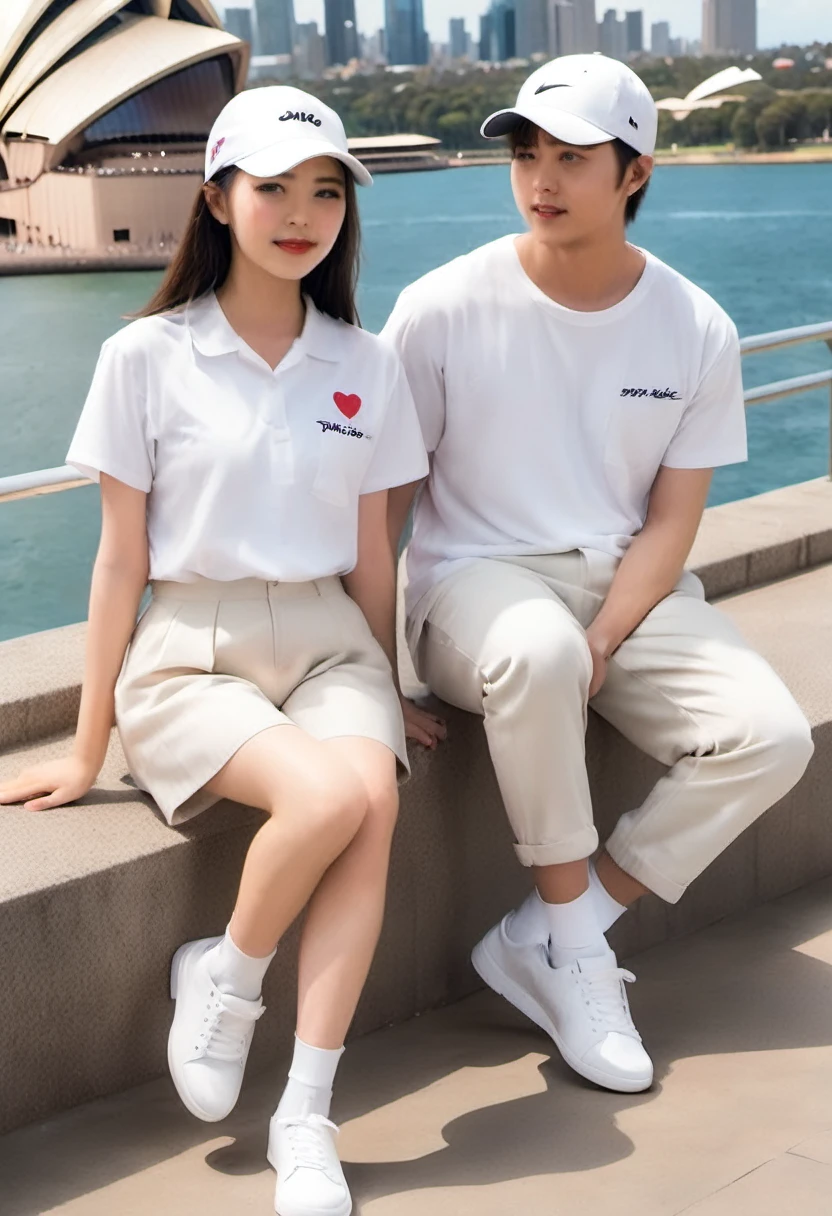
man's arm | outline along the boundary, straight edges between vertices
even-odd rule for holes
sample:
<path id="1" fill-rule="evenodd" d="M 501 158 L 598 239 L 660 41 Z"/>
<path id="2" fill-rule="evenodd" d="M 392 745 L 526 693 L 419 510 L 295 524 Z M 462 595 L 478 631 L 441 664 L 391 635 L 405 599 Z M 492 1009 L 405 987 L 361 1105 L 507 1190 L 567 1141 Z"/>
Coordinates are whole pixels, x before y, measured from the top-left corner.
<path id="1" fill-rule="evenodd" d="M 605 681 L 607 660 L 659 602 L 672 592 L 679 579 L 694 542 L 705 507 L 712 477 L 713 469 L 687 469 L 662 466 L 652 487 L 645 526 L 635 538 L 616 572 L 603 606 L 586 632 L 595 667 L 589 695 L 593 697 Z"/>
<path id="2" fill-rule="evenodd" d="M 416 493 L 422 482 L 418 481 L 393 488 L 388 492 L 387 523 L 390 546 L 396 561 L 398 557 L 401 540 Z"/>

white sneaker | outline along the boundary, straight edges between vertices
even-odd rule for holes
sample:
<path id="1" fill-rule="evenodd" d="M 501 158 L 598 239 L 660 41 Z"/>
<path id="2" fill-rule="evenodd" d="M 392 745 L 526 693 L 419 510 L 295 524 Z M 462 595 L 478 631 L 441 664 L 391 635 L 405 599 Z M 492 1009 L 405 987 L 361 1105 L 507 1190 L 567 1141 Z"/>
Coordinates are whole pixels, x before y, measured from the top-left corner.
<path id="1" fill-rule="evenodd" d="M 624 982 L 635 982 L 633 974 L 619 968 L 614 953 L 609 949 L 603 956 L 581 959 L 567 966 L 552 968 L 545 945 L 520 945 L 511 941 L 505 931 L 507 916 L 480 941 L 472 953 L 473 966 L 488 986 L 501 995 L 549 1034 L 566 1062 L 578 1073 L 598 1085 L 618 1092 L 639 1092 L 651 1086 L 654 1070 L 630 1015 Z"/>
<path id="2" fill-rule="evenodd" d="M 220 992 L 211 978 L 206 961 L 206 953 L 222 939 L 218 937 L 189 942 L 179 948 L 173 958 L 171 972 L 171 997 L 177 1002 L 168 1042 L 168 1062 L 171 1075 L 180 1097 L 189 1111 L 203 1121 L 214 1122 L 223 1119 L 232 1111 L 238 1099 L 255 1025 L 265 1011 L 261 1000 L 250 1001 Z"/>
<path id="3" fill-rule="evenodd" d="M 271 1118 L 267 1158 L 277 1172 L 275 1210 L 278 1216 L 351 1216 L 352 1201 L 335 1145 L 338 1127 L 322 1115 L 311 1114 L 304 1116 Z"/>

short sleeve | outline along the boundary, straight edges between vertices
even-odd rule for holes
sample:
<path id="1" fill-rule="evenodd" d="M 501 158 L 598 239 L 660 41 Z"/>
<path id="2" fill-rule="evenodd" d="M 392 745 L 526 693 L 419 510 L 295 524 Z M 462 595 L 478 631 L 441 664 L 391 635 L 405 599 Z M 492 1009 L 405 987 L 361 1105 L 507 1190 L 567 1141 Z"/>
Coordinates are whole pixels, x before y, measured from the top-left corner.
<path id="1" fill-rule="evenodd" d="M 705 371 L 661 463 L 673 468 L 712 468 L 746 461 L 748 457 L 746 420 L 739 341 L 735 325 L 725 317 L 726 329 L 718 354 Z"/>
<path id="2" fill-rule="evenodd" d="M 85 476 L 98 481 L 102 472 L 140 491 L 149 492 L 153 481 L 155 446 L 151 437 L 146 402 L 145 380 L 136 357 L 123 349 L 116 339 L 109 339 L 102 348 L 89 392 L 66 459 Z"/>
<path id="3" fill-rule="evenodd" d="M 446 329 L 439 316 L 420 308 L 417 298 L 410 291 L 404 290 L 379 337 L 395 349 L 402 362 L 412 392 L 425 446 L 429 453 L 434 452 L 439 444 L 445 424 L 444 346 Z"/>
<path id="4" fill-rule="evenodd" d="M 414 403 L 403 368 L 396 358 L 395 373 L 380 430 L 375 437 L 374 451 L 361 488 L 361 494 L 367 494 L 422 480 L 428 473 L 428 460 Z"/>

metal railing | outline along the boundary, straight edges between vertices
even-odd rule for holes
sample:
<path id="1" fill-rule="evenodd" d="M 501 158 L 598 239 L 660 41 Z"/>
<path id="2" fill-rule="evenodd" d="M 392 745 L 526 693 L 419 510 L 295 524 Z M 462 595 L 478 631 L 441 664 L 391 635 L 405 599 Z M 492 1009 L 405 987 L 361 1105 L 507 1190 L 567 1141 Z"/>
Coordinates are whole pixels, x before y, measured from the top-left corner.
<path id="1" fill-rule="evenodd" d="M 0 478 L 0 502 L 14 500 L 89 485 L 91 481 L 79 477 L 78 471 L 66 465 L 57 468 L 42 470 Z M 772 383 L 746 391 L 745 396 L 746 407 L 774 402 L 823 387 L 830 389 L 830 440 L 828 470 L 832 480 L 832 368 L 826 371 L 808 374 Z M 832 352 L 832 321 L 778 331 L 746 338 L 741 341 L 741 351 L 743 355 L 769 352 L 815 341 L 824 341 Z"/>

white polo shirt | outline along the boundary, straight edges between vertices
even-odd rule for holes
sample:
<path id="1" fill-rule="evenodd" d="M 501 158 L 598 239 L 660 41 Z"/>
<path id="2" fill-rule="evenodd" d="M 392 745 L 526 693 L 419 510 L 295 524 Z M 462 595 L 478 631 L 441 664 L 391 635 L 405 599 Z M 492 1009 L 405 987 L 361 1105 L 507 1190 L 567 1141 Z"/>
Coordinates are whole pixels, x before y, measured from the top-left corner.
<path id="1" fill-rule="evenodd" d="M 585 549 L 621 556 L 644 524 L 649 493 L 660 466 L 706 469 L 747 459 L 739 346 L 736 328 L 724 311 L 703 291 L 648 253 L 641 281 L 621 303 L 600 312 L 576 312 L 555 303 L 530 280 L 520 264 L 513 235 L 484 246 L 428 274 L 403 292 L 381 336 L 402 355 L 431 459 L 431 475 L 417 502 L 408 560 L 408 610 L 458 562 L 481 556 L 531 555 Z"/>
<path id="2" fill-rule="evenodd" d="M 270 581 L 303 581 L 350 572 L 356 564 L 358 497 L 424 477 L 427 460 L 409 387 L 396 354 L 373 335 L 319 313 L 307 299 L 304 329 L 275 371 L 234 332 L 212 292 L 182 311 L 134 321 L 106 342 L 66 461 L 95 480 L 103 472 L 146 494 L 151 579 L 192 581 L 199 576 L 221 581 L 252 577 Z"/>

